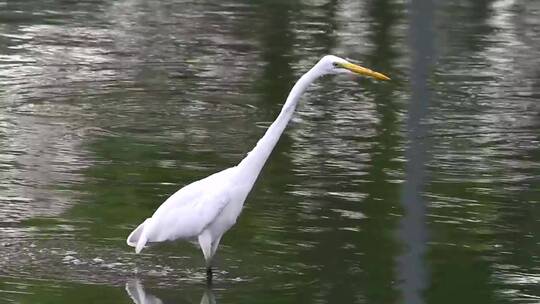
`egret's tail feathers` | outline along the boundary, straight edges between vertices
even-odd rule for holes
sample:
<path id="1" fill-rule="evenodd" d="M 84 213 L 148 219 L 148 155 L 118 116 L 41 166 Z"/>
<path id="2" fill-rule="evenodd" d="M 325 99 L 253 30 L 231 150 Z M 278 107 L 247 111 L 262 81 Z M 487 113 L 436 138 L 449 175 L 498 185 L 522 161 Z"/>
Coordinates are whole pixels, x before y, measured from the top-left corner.
<path id="1" fill-rule="evenodd" d="M 127 244 L 132 247 L 136 247 L 140 238 L 142 234 L 146 223 L 148 222 L 149 218 L 147 218 L 144 222 L 139 225 L 136 229 L 131 232 L 127 239 Z"/>
<path id="2" fill-rule="evenodd" d="M 145 234 L 143 234 L 138 240 L 136 245 L 135 247 L 135 251 L 137 254 L 141 252 L 147 242 L 147 239 Z"/>

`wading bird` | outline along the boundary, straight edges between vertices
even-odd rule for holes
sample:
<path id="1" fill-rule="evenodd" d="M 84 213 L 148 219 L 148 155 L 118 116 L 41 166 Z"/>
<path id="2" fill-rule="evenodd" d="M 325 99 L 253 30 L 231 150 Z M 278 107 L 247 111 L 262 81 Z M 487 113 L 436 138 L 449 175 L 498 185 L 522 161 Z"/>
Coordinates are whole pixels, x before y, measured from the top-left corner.
<path id="1" fill-rule="evenodd" d="M 212 278 L 212 260 L 223 234 L 234 225 L 243 207 L 245 199 L 251 190 L 260 172 L 292 116 L 302 94 L 312 82 L 323 75 L 336 74 L 355 74 L 368 76 L 381 80 L 390 80 L 385 75 L 351 63 L 339 57 L 328 55 L 323 58 L 297 81 L 290 92 L 279 115 L 256 145 L 238 165 L 216 173 L 187 185 L 179 190 L 167 199 L 155 212 L 152 217 L 148 218 L 133 231 L 127 238 L 127 244 L 135 248 L 136 253 L 140 252 L 147 243 L 170 241 L 181 239 L 189 240 L 197 238 L 205 259 L 207 270 L 207 278 L 210 282 Z"/>

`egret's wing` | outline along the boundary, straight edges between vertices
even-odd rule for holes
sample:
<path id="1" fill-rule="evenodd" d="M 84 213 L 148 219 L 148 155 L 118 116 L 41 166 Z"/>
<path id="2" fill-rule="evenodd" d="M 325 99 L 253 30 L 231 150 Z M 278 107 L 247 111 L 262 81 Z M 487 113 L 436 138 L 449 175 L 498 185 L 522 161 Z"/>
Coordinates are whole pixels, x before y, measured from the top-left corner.
<path id="1" fill-rule="evenodd" d="M 203 179 L 192 183 L 179 190 L 166 200 L 156 211 L 145 225 L 144 232 L 148 242 L 159 242 L 167 240 L 188 239 L 199 235 L 221 212 L 226 205 L 231 201 L 230 188 L 231 178 L 236 172 L 235 167 L 218 172 Z"/>
<path id="2" fill-rule="evenodd" d="M 153 242 L 159 242 L 167 240 L 186 239 L 198 236 L 221 212 L 231 200 L 228 191 L 224 190 L 218 191 L 213 191 L 209 193 L 200 196 L 189 203 L 174 204 L 170 204 L 168 208 L 161 208 L 153 216 L 147 233 L 148 241 Z"/>
<path id="3" fill-rule="evenodd" d="M 227 191 L 227 186 L 236 171 L 236 167 L 232 167 L 213 174 L 203 179 L 194 182 L 183 187 L 169 197 L 155 212 L 153 216 L 158 216 L 163 212 L 168 212 L 173 209 L 180 208 L 184 205 L 190 205 L 197 201 L 202 197 L 211 195 L 220 192 Z"/>

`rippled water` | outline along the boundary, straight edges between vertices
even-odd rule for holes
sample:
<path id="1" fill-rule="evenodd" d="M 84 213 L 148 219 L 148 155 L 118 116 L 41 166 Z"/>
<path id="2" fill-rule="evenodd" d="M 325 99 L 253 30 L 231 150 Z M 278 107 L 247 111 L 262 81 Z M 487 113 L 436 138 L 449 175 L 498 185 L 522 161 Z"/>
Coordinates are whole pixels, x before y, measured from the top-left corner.
<path id="1" fill-rule="evenodd" d="M 310 303 L 536 303 L 540 298 L 540 57 L 540 7 L 536 1 L 457 1 L 427 5 L 420 1 L 221 1 L 34 1 L 0 2 L 0 303 L 231 303 L 235 302 Z M 163 244 L 136 256 L 125 244 L 126 235 L 178 187 L 235 164 L 249 151 L 275 118 L 293 82 L 320 57 L 329 53 L 351 58 L 393 77 L 389 83 L 343 77 L 322 79 L 312 86 L 280 141 L 254 189 L 236 226 L 226 234 L 218 251 L 216 280 L 211 289 L 205 286 L 202 253 L 189 243 Z"/>

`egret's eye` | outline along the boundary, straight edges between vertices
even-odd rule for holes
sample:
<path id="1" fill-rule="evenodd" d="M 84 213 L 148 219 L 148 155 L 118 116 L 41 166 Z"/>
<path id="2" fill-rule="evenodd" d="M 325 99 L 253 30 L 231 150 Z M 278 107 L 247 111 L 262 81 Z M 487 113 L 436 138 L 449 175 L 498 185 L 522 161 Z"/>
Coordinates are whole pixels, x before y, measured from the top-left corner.
<path id="1" fill-rule="evenodd" d="M 334 62 L 332 63 L 335 68 L 338 68 L 339 66 L 340 65 L 336 62 Z"/>

